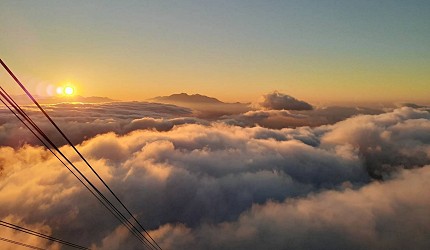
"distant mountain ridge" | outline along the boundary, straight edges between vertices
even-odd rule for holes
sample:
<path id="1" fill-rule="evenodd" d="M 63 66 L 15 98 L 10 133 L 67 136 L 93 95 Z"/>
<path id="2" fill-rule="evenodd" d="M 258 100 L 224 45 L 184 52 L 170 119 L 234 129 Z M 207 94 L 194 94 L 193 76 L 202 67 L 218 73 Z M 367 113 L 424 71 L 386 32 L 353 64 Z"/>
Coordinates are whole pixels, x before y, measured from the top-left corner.
<path id="1" fill-rule="evenodd" d="M 93 103 L 114 102 L 115 100 L 107 97 L 103 97 L 93 96 L 89 97 L 77 96 L 70 96 L 72 97 L 64 96 L 63 97 L 55 96 L 50 97 L 34 95 L 33 97 L 41 104 L 52 104 L 68 102 L 72 102 Z M 33 102 L 24 94 L 22 95 L 17 95 L 12 97 L 19 103 L 22 104 L 30 104 Z"/>
<path id="2" fill-rule="evenodd" d="M 189 95 L 186 93 L 182 93 L 178 94 L 173 94 L 169 96 L 159 96 L 151 99 L 152 101 L 169 102 L 193 103 L 197 103 L 216 104 L 225 104 L 225 103 L 215 98 L 206 96 L 204 95 L 197 94 Z"/>

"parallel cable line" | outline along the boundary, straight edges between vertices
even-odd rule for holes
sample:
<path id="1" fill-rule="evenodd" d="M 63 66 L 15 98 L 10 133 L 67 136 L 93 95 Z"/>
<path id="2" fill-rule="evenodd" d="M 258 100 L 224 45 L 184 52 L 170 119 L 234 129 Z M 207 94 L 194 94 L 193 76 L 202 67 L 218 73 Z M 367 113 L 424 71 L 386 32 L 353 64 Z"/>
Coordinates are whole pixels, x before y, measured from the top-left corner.
<path id="1" fill-rule="evenodd" d="M 150 235 L 147 231 L 139 222 L 124 204 L 106 183 L 84 157 L 77 149 L 71 141 L 57 125 L 40 105 L 31 94 L 19 80 L 3 61 L 0 58 L 0 63 L 5 69 L 9 74 L 21 88 L 33 102 L 45 116 L 56 129 L 63 137 L 79 156 L 86 164 L 96 176 L 103 184 L 107 188 L 111 194 L 127 212 L 129 216 L 133 219 L 134 222 L 138 224 L 141 229 L 148 235 L 150 239 L 154 242 L 158 249 L 162 250 L 160 246 L 157 243 Z M 153 243 L 149 242 L 154 247 Z"/>
<path id="2" fill-rule="evenodd" d="M 143 238 L 143 241 L 139 239 L 144 245 L 150 248 L 156 248 L 153 243 L 150 242 L 120 211 L 99 191 L 74 165 L 43 132 L 19 106 L 0 86 L 0 89 L 6 93 L 3 96 L 17 111 L 25 119 L 48 141 L 51 146 L 55 148 L 58 153 L 77 171 L 102 198 L 108 205 L 101 203 L 118 219 L 138 238 Z M 130 215 L 139 225 L 142 228 L 155 244 L 156 243 L 144 228 L 140 224 L 129 211 L 127 208 L 125 208 Z M 6 68 L 8 72 L 12 73 L 13 78 L 19 81 L 8 68 Z M 4 64 L 0 58 L 0 63 L 5 66 Z M 43 113 L 47 115 L 45 111 L 42 109 Z M 89 163 L 84 159 L 88 166 Z M 71 145 L 77 150 L 73 144 Z M 107 186 L 107 184 L 103 182 L 103 184 Z M 157 243 L 158 248 L 161 249 L 158 245 Z M 108 208 L 107 205 L 110 207 L 112 208 Z M 100 176 L 97 177 L 100 179 Z M 94 169 L 91 170 L 95 171 Z M 109 187 L 106 188 L 110 189 Z M 117 215 L 113 214 L 116 213 Z"/>
<path id="3" fill-rule="evenodd" d="M 101 197 L 107 204 L 107 205 L 102 201 L 88 187 L 65 165 L 80 181 L 83 185 L 84 184 L 87 188 L 110 212 L 123 224 L 147 247 L 151 248 L 148 244 L 150 244 L 149 240 L 146 239 L 118 209 L 97 189 L 74 165 L 59 149 L 35 123 L 25 112 L 8 94 L 0 85 L 0 95 L 8 101 L 10 105 L 14 107 L 17 112 L 33 126 L 48 142 L 77 172 L 86 180 L 89 184 Z M 44 144 L 49 150 L 53 153 L 48 146 Z M 20 119 L 26 126 L 27 128 L 31 129 Z M 8 107 L 13 114 L 14 112 Z M 5 93 L 1 93 L 2 90 Z M 61 163 L 65 164 L 64 162 Z"/>
<path id="4" fill-rule="evenodd" d="M 37 232 L 20 226 L 0 220 L 0 226 L 1 226 L 13 229 L 17 231 L 25 233 L 36 236 L 42 238 L 65 245 L 79 249 L 86 250 L 90 250 L 90 249 L 79 245 L 62 240 L 54 237 Z"/>
<path id="5" fill-rule="evenodd" d="M 100 195 L 104 202 L 72 171 L 51 149 L 40 137 L 36 135 L 34 131 L 7 105 L 0 97 L 0 99 L 13 114 L 31 131 L 58 160 L 84 185 L 113 215 L 133 233 L 145 246 L 151 248 L 156 248 L 149 245 L 150 243 L 132 224 L 125 216 L 121 214 L 119 210 L 95 187 L 82 173 L 79 169 L 77 169 L 74 165 L 44 133 L 31 119 L 22 109 L 17 103 L 7 97 L 11 97 L 1 88 L 0 94 L 25 120 L 30 123 L 53 148 L 75 169 L 94 190 L 98 195 Z"/>
<path id="6" fill-rule="evenodd" d="M 142 240 L 140 232 L 136 231 L 138 229 L 133 229 L 131 223 L 121 214 L 119 215 L 115 212 L 120 212 L 114 207 L 113 209 L 117 211 L 112 211 L 112 208 L 109 208 L 84 182 L 63 162 L 50 148 L 40 137 L 35 134 L 35 132 L 19 117 L 0 97 L 0 99 L 17 118 L 37 137 L 51 153 L 53 153 L 59 161 L 69 169 L 69 170 L 102 204 L 123 224 L 146 246 L 149 247 L 145 240 L 148 241 L 147 239 Z M 37 126 L 30 117 L 31 122 L 27 120 L 42 136 L 64 157 L 72 166 L 76 170 L 88 181 L 83 175 L 68 159 L 50 140 Z M 6 96 L 10 96 L 6 93 L 1 93 L 0 90 L 0 95 L 8 101 L 10 105 L 17 109 L 18 113 L 24 117 L 24 119 L 28 119 L 25 117 L 29 117 L 18 105 L 18 109 L 14 104 L 13 105 L 14 101 L 8 99 Z M 113 206 L 107 199 L 106 201 L 109 206 Z M 96 192 L 100 193 L 94 186 Z"/>
<path id="7" fill-rule="evenodd" d="M 6 238 L 0 237 L 0 240 L 10 243 L 18 245 L 29 248 L 34 249 L 41 250 L 45 250 L 45 249 L 34 246 L 27 244 L 17 241 L 11 240 Z"/>

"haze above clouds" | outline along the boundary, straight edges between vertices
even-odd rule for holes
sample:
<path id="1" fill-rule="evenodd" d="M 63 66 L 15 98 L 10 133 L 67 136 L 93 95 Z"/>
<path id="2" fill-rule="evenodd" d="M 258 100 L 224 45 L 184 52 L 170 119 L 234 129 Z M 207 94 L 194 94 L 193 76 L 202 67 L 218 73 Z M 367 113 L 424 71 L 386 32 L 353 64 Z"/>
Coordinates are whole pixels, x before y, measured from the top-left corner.
<path id="1" fill-rule="evenodd" d="M 412 246 L 416 249 L 427 249 L 430 245 L 427 235 L 430 231 L 430 200 L 425 193 L 430 187 L 430 114 L 425 107 L 411 106 L 385 110 L 367 108 L 315 107 L 311 110 L 293 110 L 309 104 L 284 94 L 273 92 L 262 97 L 263 109 L 252 107 L 242 113 L 227 111 L 204 117 L 199 110 L 167 104 L 146 102 L 70 103 L 47 105 L 47 110 L 123 201 L 137 216 L 164 249 L 402 249 Z M 21 225 L 97 249 L 138 249 L 139 243 L 107 213 L 71 175 L 3 108 L 0 113 L 0 181 L 0 199 L 6 204 L 0 208 L 0 219 Z M 50 245 L 46 242 L 2 229 L 4 235 L 50 249 L 59 249 L 60 245 Z M 54 137 L 56 132 L 28 105 L 27 110 L 36 122 Z M 63 146 L 64 152 L 71 153 L 69 146 Z M 276 109 L 281 100 L 284 109 Z M 0 245 L 6 249 L 12 249 L 10 245 Z M 274 102 L 272 106 L 264 104 Z"/>

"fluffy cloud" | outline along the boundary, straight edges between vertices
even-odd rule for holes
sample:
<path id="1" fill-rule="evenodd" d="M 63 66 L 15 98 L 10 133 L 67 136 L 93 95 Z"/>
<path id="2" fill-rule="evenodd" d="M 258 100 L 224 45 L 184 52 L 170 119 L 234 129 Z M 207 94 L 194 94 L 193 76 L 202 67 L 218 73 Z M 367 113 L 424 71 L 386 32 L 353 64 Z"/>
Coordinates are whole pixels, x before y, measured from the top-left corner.
<path id="1" fill-rule="evenodd" d="M 430 231 L 427 213 L 430 208 L 430 201 L 423 192 L 429 189 L 430 162 L 430 113 L 406 107 L 378 115 L 360 115 L 332 125 L 309 127 L 274 129 L 228 125 L 224 122 L 208 122 L 192 118 L 170 117 L 145 118 L 136 117 L 121 126 L 121 133 L 111 132 L 98 135 L 81 143 L 78 147 L 103 177 L 164 248 L 169 249 L 278 249 L 290 246 L 295 249 L 330 249 L 339 248 L 362 249 L 401 248 L 412 245 L 417 249 L 426 249 L 430 244 L 426 236 Z M 0 147 L 0 218 L 6 220 L 13 219 L 29 227 L 42 228 L 59 237 L 97 249 L 138 249 L 137 243 L 53 157 L 43 148 L 28 145 L 16 148 Z M 70 147 L 64 146 L 65 154 L 72 155 Z M 373 181 L 371 177 L 384 178 L 384 182 Z M 90 176 L 90 172 L 81 166 L 83 171 Z M 50 247 L 46 242 L 41 246 Z"/>
<path id="2" fill-rule="evenodd" d="M 430 113 L 425 111 L 420 111 L 405 107 L 386 114 L 376 115 L 365 115 L 346 120 L 325 128 L 319 129 L 330 129 L 321 140 L 324 146 L 337 145 L 341 143 L 351 145 L 359 150 L 365 161 L 365 164 L 369 172 L 373 177 L 382 178 L 385 174 L 398 168 L 410 168 L 430 164 L 430 139 L 429 135 L 430 131 Z"/>
<path id="3" fill-rule="evenodd" d="M 299 114 L 294 114 L 286 110 L 257 110 L 255 111 L 249 111 L 245 113 L 237 115 L 225 116 L 223 117 L 225 122 L 228 124 L 245 127 L 254 126 L 258 125 L 259 126 L 270 128 L 281 129 L 287 127 L 296 127 L 308 125 L 307 116 Z"/>
<path id="4" fill-rule="evenodd" d="M 45 108 L 53 119 L 71 139 L 73 143 L 78 143 L 102 133 L 114 132 L 118 134 L 124 134 L 136 129 L 153 129 L 161 131 L 179 124 L 188 123 L 204 123 L 204 121 L 193 117 L 193 111 L 187 108 L 179 107 L 174 105 L 142 102 L 113 102 L 109 103 L 88 104 L 84 103 L 69 103 L 46 105 Z M 0 145 L 6 146 L 19 147 L 26 143 L 34 145 L 40 145 L 37 139 L 12 115 L 8 109 L 0 109 Z M 59 145 L 65 144 L 64 140 L 60 139 L 58 134 L 53 127 L 42 114 L 31 106 L 24 107 L 31 118 Z"/>
<path id="5" fill-rule="evenodd" d="M 255 205 L 249 210 L 243 213 L 237 221 L 221 223 L 216 225 L 204 225 L 193 230 L 182 225 L 166 224 L 152 234 L 163 241 L 163 247 L 169 249 L 316 249 L 428 249 L 430 245 L 428 234 L 430 230 L 430 218 L 428 214 L 430 207 L 430 198 L 426 192 L 430 187 L 430 166 L 421 169 L 401 172 L 396 179 L 382 183 L 372 183 L 358 190 L 346 189 L 342 191 L 328 191 L 298 199 L 288 199 L 283 202 L 269 202 L 263 205 Z"/>
<path id="6" fill-rule="evenodd" d="M 184 124 L 200 124 L 208 126 L 213 120 L 212 113 L 204 115 L 199 111 L 167 104 L 140 102 L 115 102 L 111 103 L 85 104 L 80 103 L 66 104 L 54 104 L 45 106 L 48 112 L 74 143 L 80 143 L 99 134 L 111 132 L 122 135 L 126 134 L 135 130 L 148 129 L 148 130 L 167 131 Z M 328 107 L 302 111 L 272 110 L 256 110 L 243 113 L 221 116 L 227 112 L 220 113 L 221 118 L 215 121 L 237 126 L 246 127 L 258 126 L 275 129 L 292 128 L 303 126 L 318 126 L 326 124 L 332 124 L 352 116 L 362 114 L 379 114 L 383 111 L 365 108 Z M 6 109 L 0 109 L 0 146 L 11 146 L 17 148 L 24 144 L 41 145 L 39 141 Z M 25 106 L 26 110 L 32 118 L 54 141 L 58 145 L 64 145 L 65 141 L 61 139 L 55 130 L 39 112 L 30 106 Z"/>
<path id="7" fill-rule="evenodd" d="M 256 110 L 250 111 L 240 114 L 225 116 L 222 117 L 222 121 L 228 124 L 246 127 L 253 126 L 258 126 L 275 129 L 290 128 L 294 128 L 304 126 L 310 126 L 314 127 L 329 124 L 333 124 L 351 117 L 363 114 L 372 114 L 372 115 L 384 113 L 383 111 L 371 108 L 349 107 L 342 107 L 333 106 L 329 107 L 323 107 L 310 110 L 297 111 L 291 110 Z"/>
<path id="8" fill-rule="evenodd" d="M 275 91 L 275 92 L 267 94 L 262 97 L 262 101 L 258 104 L 264 108 L 268 109 L 279 110 L 311 110 L 314 108 L 310 104 L 303 101 L 298 100 L 295 98 L 291 96 Z"/>

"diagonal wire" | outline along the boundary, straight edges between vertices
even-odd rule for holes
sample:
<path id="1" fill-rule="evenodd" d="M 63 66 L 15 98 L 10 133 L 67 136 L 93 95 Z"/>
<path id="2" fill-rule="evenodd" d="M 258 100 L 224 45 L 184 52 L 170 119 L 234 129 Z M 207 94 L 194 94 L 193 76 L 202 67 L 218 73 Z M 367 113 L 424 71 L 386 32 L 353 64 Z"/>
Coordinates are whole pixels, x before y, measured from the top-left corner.
<path id="1" fill-rule="evenodd" d="M 34 131 L 5 103 L 0 97 L 0 99 L 17 118 L 38 138 L 51 153 L 53 153 L 56 158 L 59 159 L 62 164 L 66 166 L 69 170 L 102 204 L 104 206 L 123 224 L 146 246 L 150 248 L 156 248 L 149 245 L 148 246 L 149 240 L 144 237 L 134 226 L 130 221 L 126 219 L 124 215 L 102 194 L 73 164 L 44 133 L 31 119 L 13 99 L 1 88 L 0 94 L 22 117 L 34 127 L 49 144 L 71 165 L 88 183 L 95 191 L 104 201 L 101 200 L 80 178 L 62 161 L 40 137 L 36 135 Z"/>
<path id="2" fill-rule="evenodd" d="M 69 169 L 72 173 L 103 205 L 122 223 L 146 246 L 149 244 L 144 241 L 148 241 L 142 234 L 136 230 L 133 226 L 105 197 L 103 197 L 106 203 L 108 203 L 109 207 L 95 195 L 89 187 L 85 184 L 83 182 L 80 178 L 76 176 L 72 170 L 54 153 L 52 151 L 41 138 L 38 137 L 32 130 L 12 109 L 2 100 L 1 100 L 18 119 L 23 122 L 26 127 L 30 129 L 30 130 L 48 149 L 52 153 Z M 95 190 L 99 195 L 104 196 L 97 189 L 69 160 L 52 142 L 29 117 L 19 106 L 17 103 L 12 100 L 8 99 L 9 95 L 0 91 L 0 95 L 8 101 L 10 105 L 14 107 L 18 112 L 21 115 L 52 145 L 60 154 L 64 158 L 65 158 L 70 165 L 77 171 L 78 171 L 81 176 L 86 179 L 86 180 Z M 142 242 L 142 236 L 145 239 Z M 1 87 L 0 89 L 4 91 Z M 141 236 L 140 238 L 139 233 Z"/>
<path id="3" fill-rule="evenodd" d="M 121 201 L 118 197 L 105 182 L 94 169 L 89 163 L 77 149 L 69 139 L 57 125 L 45 111 L 34 98 L 31 94 L 19 80 L 7 66 L 0 58 L 0 62 L 2 65 L 11 76 L 24 91 L 27 95 L 36 105 L 42 112 L 45 116 L 57 130 L 74 150 L 86 164 L 97 177 L 109 191 L 121 205 L 125 209 L 129 215 L 140 227 L 149 237 L 156 245 L 158 249 L 162 249 L 149 234 L 145 229 Z M 150 241 L 149 243 L 154 246 Z"/>
<path id="4" fill-rule="evenodd" d="M 29 248 L 34 249 L 41 250 L 45 250 L 45 249 L 34 246 L 27 244 L 17 241 L 11 240 L 6 238 L 0 237 L 0 240 L 10 243 L 18 245 Z"/>
<path id="5" fill-rule="evenodd" d="M 71 141 L 57 125 L 40 105 L 31 94 L 19 80 L 3 61 L 0 58 L 0 63 L 15 81 L 23 90 L 27 95 L 45 116 L 63 137 L 85 163 L 109 191 L 112 195 L 127 212 L 130 217 L 133 218 L 134 222 L 138 224 L 141 229 L 148 235 L 150 239 L 154 242 L 158 249 L 162 250 L 160 246 L 157 243 L 150 235 L 147 231 L 139 222 L 135 217 L 129 210 L 112 190 L 84 157 L 77 149 Z M 151 242 L 149 243 L 154 246 Z"/>
<path id="6" fill-rule="evenodd" d="M 13 229 L 17 231 L 18 231 L 32 235 L 49 240 L 55 242 L 61 243 L 61 244 L 65 245 L 79 249 L 86 250 L 90 250 L 90 249 L 79 245 L 62 240 L 54 237 L 37 232 L 20 226 L 0 220 L 0 226 L 1 226 Z"/>
<path id="7" fill-rule="evenodd" d="M 32 133 L 56 158 L 77 178 L 97 200 L 114 215 L 117 219 L 121 221 L 122 225 L 124 223 L 121 217 L 120 217 L 105 204 L 95 193 L 91 190 L 89 186 L 82 181 L 67 165 L 64 161 L 60 159 L 58 155 L 54 153 L 50 147 L 46 144 L 46 142 L 41 139 L 33 130 L 33 129 L 28 126 L 14 111 L 10 108 L 8 104 L 6 104 L 4 100 L 0 97 L 0 101 L 16 116 L 16 118 L 20 120 Z M 147 242 L 142 242 L 141 236 L 140 238 L 139 235 L 133 231 L 133 234 L 143 243 L 147 246 Z M 133 230 L 129 224 L 125 224 L 126 227 L 131 231 Z M 4 97 L 4 93 L 0 92 L 0 95 Z"/>

